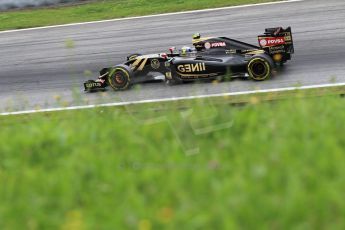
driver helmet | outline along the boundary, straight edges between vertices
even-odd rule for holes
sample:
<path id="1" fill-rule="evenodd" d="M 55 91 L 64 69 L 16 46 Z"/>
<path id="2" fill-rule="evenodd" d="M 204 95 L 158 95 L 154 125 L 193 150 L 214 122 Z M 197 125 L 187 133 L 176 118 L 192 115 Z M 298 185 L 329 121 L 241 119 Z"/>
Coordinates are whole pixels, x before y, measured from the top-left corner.
<path id="1" fill-rule="evenodd" d="M 201 37 L 200 33 L 196 33 L 194 34 L 193 34 L 192 38 L 195 39 L 200 39 Z"/>

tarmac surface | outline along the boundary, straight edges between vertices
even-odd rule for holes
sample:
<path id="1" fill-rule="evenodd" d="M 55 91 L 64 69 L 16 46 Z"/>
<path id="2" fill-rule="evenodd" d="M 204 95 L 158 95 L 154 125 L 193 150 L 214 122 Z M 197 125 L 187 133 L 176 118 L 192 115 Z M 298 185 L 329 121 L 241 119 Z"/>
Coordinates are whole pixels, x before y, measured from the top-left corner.
<path id="1" fill-rule="evenodd" d="M 123 20 L 93 23 L 0 33 L 0 112 L 25 110 L 39 108 L 51 108 L 65 106 L 160 99 L 164 98 L 246 91 L 256 89 L 271 89 L 302 85 L 314 85 L 345 82 L 345 0 L 306 0 L 305 1 L 227 9 L 204 12 L 198 12 Z M 217 84 L 207 83 L 184 84 L 173 86 L 167 86 L 162 82 L 142 84 L 127 91 L 116 92 L 111 89 L 103 93 L 84 93 L 82 84 L 85 80 L 97 78 L 100 68 L 122 63 L 129 53 L 152 53 L 167 52 L 169 47 L 191 45 L 191 35 L 198 31 L 205 36 L 226 36 L 257 45 L 257 35 L 261 34 L 266 27 L 292 26 L 295 48 L 295 54 L 280 73 L 268 81 L 260 82 L 238 79 Z"/>

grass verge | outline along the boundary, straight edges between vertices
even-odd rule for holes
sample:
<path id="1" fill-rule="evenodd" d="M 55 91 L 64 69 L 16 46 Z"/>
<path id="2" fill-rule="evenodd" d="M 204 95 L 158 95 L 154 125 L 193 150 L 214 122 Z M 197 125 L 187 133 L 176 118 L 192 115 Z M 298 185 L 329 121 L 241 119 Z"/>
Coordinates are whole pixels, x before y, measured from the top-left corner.
<path id="1" fill-rule="evenodd" d="M 133 16 L 139 16 L 153 14 L 191 10 L 246 4 L 267 2 L 271 0 L 216 0 L 212 1 L 206 0 L 179 0 L 175 1 L 155 0 L 105 0 L 92 3 L 88 3 L 83 5 L 55 8 L 47 8 L 31 10 L 24 10 L 8 12 L 0 12 L 0 30 L 18 29 L 42 26 L 54 25 L 81 22 L 100 20 L 126 17 Z"/>
<path id="2" fill-rule="evenodd" d="M 214 103 L 212 99 L 185 101 L 183 105 L 169 104 L 162 110 L 151 104 L 112 108 L 99 108 L 90 110 L 1 117 L 0 146 L 0 229 L 7 229 L 165 229 L 183 228 L 188 229 L 207 228 L 218 229 L 261 229 L 274 228 L 279 229 L 300 228 L 307 229 L 344 229 L 345 202 L 342 195 L 345 190 L 345 138 L 342 134 L 345 127 L 345 100 L 338 96 L 327 96 L 316 98 L 303 98 L 297 97 L 276 102 L 262 102 L 260 97 L 253 95 L 247 105 L 230 105 L 226 101 Z"/>

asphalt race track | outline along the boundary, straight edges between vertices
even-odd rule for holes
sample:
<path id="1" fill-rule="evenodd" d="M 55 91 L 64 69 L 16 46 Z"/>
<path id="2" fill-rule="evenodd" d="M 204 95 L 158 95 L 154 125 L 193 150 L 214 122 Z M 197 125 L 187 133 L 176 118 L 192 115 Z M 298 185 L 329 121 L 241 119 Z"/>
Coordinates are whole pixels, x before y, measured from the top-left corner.
<path id="1" fill-rule="evenodd" d="M 40 29 L 0 33 L 0 112 L 73 105 L 94 104 L 121 101 L 132 101 L 240 91 L 279 88 L 300 85 L 314 85 L 335 82 L 345 82 L 345 0 L 306 0 L 305 1 L 203 12 L 116 21 Z M 255 82 L 248 80 L 235 80 L 216 84 L 206 83 L 186 84 L 174 86 L 166 86 L 163 82 L 142 84 L 137 88 L 121 92 L 108 91 L 104 93 L 83 93 L 82 81 L 95 78 L 100 68 L 121 63 L 129 53 L 151 53 L 166 52 L 169 47 L 176 46 L 191 45 L 191 35 L 196 32 L 206 35 L 227 36 L 255 44 L 257 43 L 257 35 L 263 32 L 264 27 L 292 26 L 295 45 L 295 56 L 276 77 L 264 82 Z"/>

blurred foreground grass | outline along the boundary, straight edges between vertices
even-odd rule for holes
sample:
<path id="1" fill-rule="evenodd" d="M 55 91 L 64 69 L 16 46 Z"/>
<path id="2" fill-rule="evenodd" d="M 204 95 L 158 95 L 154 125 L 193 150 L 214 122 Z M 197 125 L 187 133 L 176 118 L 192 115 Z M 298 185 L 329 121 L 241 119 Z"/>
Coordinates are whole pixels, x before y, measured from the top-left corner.
<path id="1" fill-rule="evenodd" d="M 297 98 L 268 103 L 252 97 L 248 105 L 213 104 L 211 99 L 185 102 L 181 105 L 172 105 L 160 108 L 161 104 L 153 104 L 29 115 L 0 117 L 0 205 L 0 229 L 199 229 L 345 229 L 345 201 L 343 197 L 345 189 L 345 122 L 345 99 L 334 96 L 304 99 Z"/>
<path id="2" fill-rule="evenodd" d="M 80 5 L 63 7 L 49 8 L 33 9 L 14 11 L 0 12 L 0 30 L 18 29 L 42 26 L 91 21 L 126 17 L 133 16 L 139 16 L 153 14 L 172 12 L 210 8 L 253 3 L 259 3 L 278 0 L 215 0 L 211 1 L 207 0 L 176 0 L 172 1 L 158 0 L 101 0 L 93 3 L 89 3 Z"/>

